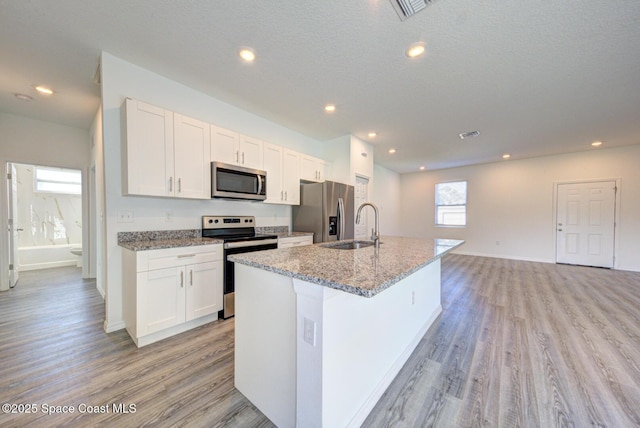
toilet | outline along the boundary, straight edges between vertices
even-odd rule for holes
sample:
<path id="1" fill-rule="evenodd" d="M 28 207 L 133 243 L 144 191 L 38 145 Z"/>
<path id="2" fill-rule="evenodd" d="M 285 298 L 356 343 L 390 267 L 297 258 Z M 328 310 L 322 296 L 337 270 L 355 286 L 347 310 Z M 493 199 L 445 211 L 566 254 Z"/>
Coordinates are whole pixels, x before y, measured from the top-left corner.
<path id="1" fill-rule="evenodd" d="M 76 256 L 76 266 L 78 267 L 82 267 L 82 247 L 80 246 L 75 246 L 77 247 L 72 247 L 70 250 L 71 253 Z"/>

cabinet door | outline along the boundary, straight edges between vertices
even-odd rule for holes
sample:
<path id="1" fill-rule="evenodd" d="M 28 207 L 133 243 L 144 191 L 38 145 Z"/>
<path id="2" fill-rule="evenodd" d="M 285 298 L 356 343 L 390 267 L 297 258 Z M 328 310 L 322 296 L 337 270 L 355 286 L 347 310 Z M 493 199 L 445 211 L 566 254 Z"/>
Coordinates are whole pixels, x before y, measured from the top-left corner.
<path id="1" fill-rule="evenodd" d="M 174 118 L 174 131 L 175 135 L 174 142 L 175 176 L 175 195 L 179 197 L 202 199 L 207 199 L 211 198 L 210 189 L 210 124 L 175 113 Z"/>
<path id="2" fill-rule="evenodd" d="M 242 135 L 240 136 L 239 155 L 239 164 L 248 168 L 263 169 L 263 141 L 247 136 Z"/>
<path id="3" fill-rule="evenodd" d="M 138 320 L 137 333 L 139 337 L 177 325 L 185 321 L 185 272 L 184 267 L 170 267 L 172 268 L 161 269 L 138 273 L 138 293 L 137 306 Z"/>
<path id="4" fill-rule="evenodd" d="M 312 156 L 301 154 L 300 157 L 300 179 L 302 180 L 316 182 L 324 182 L 327 178 L 329 167 L 329 163 L 321 159 Z"/>
<path id="5" fill-rule="evenodd" d="M 300 184 L 299 161 L 299 153 L 288 149 L 283 150 L 282 186 L 284 193 L 284 203 L 292 205 L 300 205 Z"/>
<path id="6" fill-rule="evenodd" d="M 239 154 L 239 134 L 229 130 L 211 125 L 211 156 L 209 160 L 231 164 L 238 164 L 240 159 Z"/>
<path id="7" fill-rule="evenodd" d="M 282 185 L 283 167 L 282 159 L 283 147 L 268 143 L 264 143 L 263 166 L 264 169 L 267 173 L 267 195 L 265 203 L 282 203 L 284 196 Z"/>
<path id="8" fill-rule="evenodd" d="M 173 142 L 173 112 L 132 99 L 126 99 L 124 107 L 126 112 L 125 117 L 125 158 L 126 165 L 123 165 L 123 193 L 134 195 L 161 196 L 170 196 L 174 194 L 172 188 L 174 163 Z"/>
<path id="9" fill-rule="evenodd" d="M 318 181 L 317 159 L 309 155 L 301 154 L 299 163 L 300 179 L 308 181 Z"/>
<path id="10" fill-rule="evenodd" d="M 200 263 L 186 266 L 186 322 L 194 319 L 217 312 L 223 308 L 223 262 L 220 260 L 212 262 Z"/>
<path id="11" fill-rule="evenodd" d="M 317 167 L 318 173 L 318 177 L 319 177 L 318 181 L 323 182 L 327 180 L 330 174 L 330 172 L 331 164 L 328 162 L 321 159 L 318 159 Z"/>

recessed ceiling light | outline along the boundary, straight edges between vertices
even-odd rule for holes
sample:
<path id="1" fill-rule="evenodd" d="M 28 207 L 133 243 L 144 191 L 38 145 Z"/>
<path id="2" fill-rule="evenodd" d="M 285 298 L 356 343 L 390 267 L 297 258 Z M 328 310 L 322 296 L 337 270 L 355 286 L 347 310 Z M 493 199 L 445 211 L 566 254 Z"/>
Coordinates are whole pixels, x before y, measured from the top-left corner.
<path id="1" fill-rule="evenodd" d="M 248 48 L 242 48 L 238 53 L 239 55 L 244 61 L 249 62 L 253 62 L 255 59 L 255 55 L 254 51 Z"/>
<path id="2" fill-rule="evenodd" d="M 26 102 L 30 102 L 34 100 L 33 99 L 31 96 L 24 94 L 19 93 L 15 93 L 14 95 L 18 100 Z"/>
<path id="3" fill-rule="evenodd" d="M 425 170 L 425 166 L 420 166 L 419 169 L 420 170 L 422 171 Z"/>
<path id="4" fill-rule="evenodd" d="M 504 159 L 508 159 L 512 156 L 510 154 L 506 153 L 507 154 L 503 154 L 502 157 Z"/>
<path id="5" fill-rule="evenodd" d="M 377 133 L 375 132 L 369 132 L 368 135 L 369 138 L 375 138 L 377 135 Z"/>
<path id="6" fill-rule="evenodd" d="M 394 148 L 390 149 L 388 151 L 389 154 L 394 154 L 396 153 L 396 149 Z"/>
<path id="7" fill-rule="evenodd" d="M 423 42 L 419 42 L 413 44 L 407 49 L 405 53 L 407 57 L 411 58 L 415 58 L 420 56 L 424 54 L 425 50 L 425 45 Z"/>
<path id="8" fill-rule="evenodd" d="M 45 86 L 40 85 L 33 87 L 40 93 L 46 95 L 51 95 L 55 92 L 50 88 Z"/>
<path id="9" fill-rule="evenodd" d="M 327 104 L 324 108 L 326 112 L 332 113 L 333 112 L 336 110 L 336 106 L 332 104 Z"/>
<path id="10" fill-rule="evenodd" d="M 591 144 L 591 145 L 595 147 L 601 146 L 603 144 L 602 141 L 596 141 Z"/>
<path id="11" fill-rule="evenodd" d="M 464 140 L 464 139 L 476 137 L 480 135 L 480 132 L 477 130 L 473 130 L 475 131 L 471 131 L 460 133 L 459 135 L 460 139 Z"/>

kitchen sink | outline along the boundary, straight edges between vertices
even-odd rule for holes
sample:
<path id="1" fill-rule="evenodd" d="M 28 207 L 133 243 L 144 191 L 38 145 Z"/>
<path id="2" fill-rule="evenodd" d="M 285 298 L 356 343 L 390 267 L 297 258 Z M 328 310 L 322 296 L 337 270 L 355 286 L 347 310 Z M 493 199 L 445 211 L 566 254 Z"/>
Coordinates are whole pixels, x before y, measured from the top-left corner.
<path id="1" fill-rule="evenodd" d="M 338 242 L 325 244 L 320 246 L 325 248 L 345 250 L 350 250 L 363 248 L 375 245 L 374 241 L 354 241 L 342 242 Z"/>

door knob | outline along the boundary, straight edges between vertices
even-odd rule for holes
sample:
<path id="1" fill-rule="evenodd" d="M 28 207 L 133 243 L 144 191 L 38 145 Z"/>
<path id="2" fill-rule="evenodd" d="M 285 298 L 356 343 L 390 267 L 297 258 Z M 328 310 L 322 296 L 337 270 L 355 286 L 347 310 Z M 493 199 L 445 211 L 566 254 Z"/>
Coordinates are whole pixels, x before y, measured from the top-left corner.
<path id="1" fill-rule="evenodd" d="M 558 229 L 558 231 L 562 231 L 564 229 L 559 228 L 561 229 Z"/>

